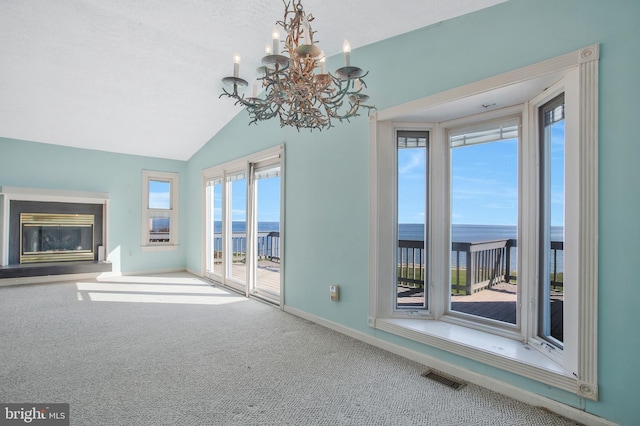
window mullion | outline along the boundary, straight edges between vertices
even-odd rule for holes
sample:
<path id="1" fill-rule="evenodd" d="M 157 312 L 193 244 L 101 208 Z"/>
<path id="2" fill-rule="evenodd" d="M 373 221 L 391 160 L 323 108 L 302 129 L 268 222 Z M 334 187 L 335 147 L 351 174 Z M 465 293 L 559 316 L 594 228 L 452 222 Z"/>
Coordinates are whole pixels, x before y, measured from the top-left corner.
<path id="1" fill-rule="evenodd" d="M 435 124 L 432 132 L 433 138 L 430 147 L 431 151 L 429 172 L 431 184 L 429 188 L 430 200 L 429 220 L 430 240 L 431 272 L 430 281 L 432 292 L 432 299 L 431 312 L 434 319 L 439 319 L 445 312 L 449 301 L 448 286 L 448 263 L 450 247 L 449 218 L 450 207 L 448 190 L 450 178 L 449 177 L 450 157 L 447 145 L 447 131 L 439 124 Z"/>
<path id="2" fill-rule="evenodd" d="M 528 141 L 537 141 L 538 134 L 536 110 L 527 102 L 523 105 L 522 116 L 522 133 L 523 137 L 520 142 L 519 168 L 520 172 L 519 181 L 519 191 L 521 195 L 518 206 L 520 213 L 518 227 L 520 233 L 518 239 L 518 250 L 520 254 L 517 262 L 518 278 L 521 282 L 520 291 L 521 333 L 525 342 L 536 335 L 536 316 L 537 296 L 536 292 L 539 270 L 534 266 L 538 264 L 538 253 L 536 249 L 536 238 L 538 226 L 537 213 L 539 206 L 537 195 L 539 181 L 536 179 L 539 152 L 536 148 L 537 144 Z"/>

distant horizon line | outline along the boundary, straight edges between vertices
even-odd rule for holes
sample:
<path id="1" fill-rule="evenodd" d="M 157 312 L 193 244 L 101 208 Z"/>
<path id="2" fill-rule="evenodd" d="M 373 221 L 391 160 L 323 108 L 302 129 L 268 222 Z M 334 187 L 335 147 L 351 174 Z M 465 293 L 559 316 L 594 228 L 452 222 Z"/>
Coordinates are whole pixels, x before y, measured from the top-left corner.
<path id="1" fill-rule="evenodd" d="M 465 224 L 453 223 L 452 226 L 502 226 L 517 227 L 517 225 L 503 224 Z M 404 222 L 400 222 L 399 225 L 425 225 L 424 223 Z M 563 225 L 550 225 L 553 227 L 563 227 Z"/>

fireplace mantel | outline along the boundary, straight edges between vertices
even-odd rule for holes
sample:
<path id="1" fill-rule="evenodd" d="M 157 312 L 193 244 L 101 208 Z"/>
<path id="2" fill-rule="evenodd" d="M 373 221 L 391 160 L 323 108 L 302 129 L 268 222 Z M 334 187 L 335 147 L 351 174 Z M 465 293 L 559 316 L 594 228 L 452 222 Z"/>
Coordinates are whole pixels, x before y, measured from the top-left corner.
<path id="1" fill-rule="evenodd" d="M 49 189 L 25 188 L 6 186 L 0 186 L 0 267 L 5 270 L 19 267 L 20 270 L 28 269 L 29 265 L 15 265 L 16 262 L 10 262 L 10 241 L 16 237 L 12 235 L 12 229 L 10 225 L 12 212 L 12 205 L 26 204 L 35 203 L 64 203 L 67 207 L 76 204 L 83 206 L 91 205 L 101 213 L 101 236 L 104 253 L 108 253 L 107 234 L 109 193 Z M 33 266 L 34 275 L 40 275 L 39 270 L 51 274 L 51 269 Z M 95 263 L 106 260 L 102 253 Z M 69 270 L 69 262 L 68 264 L 60 270 Z M 59 263 L 64 266 L 64 261 Z"/>
<path id="2" fill-rule="evenodd" d="M 27 188 L 4 186 L 0 186 L 0 196 L 9 197 L 10 200 L 35 201 L 42 201 L 78 203 L 87 203 L 106 204 L 109 199 L 109 193 L 66 190 Z"/>

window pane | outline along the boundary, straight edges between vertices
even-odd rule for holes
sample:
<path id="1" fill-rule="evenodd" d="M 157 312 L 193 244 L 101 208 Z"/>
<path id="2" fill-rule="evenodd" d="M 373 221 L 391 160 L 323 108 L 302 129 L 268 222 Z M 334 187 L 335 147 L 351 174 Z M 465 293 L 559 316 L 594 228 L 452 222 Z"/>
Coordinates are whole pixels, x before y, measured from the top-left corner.
<path id="1" fill-rule="evenodd" d="M 516 246 L 518 215 L 518 155 L 517 122 L 510 121 L 481 127 L 472 131 L 452 133 L 450 137 L 451 155 L 451 254 L 450 287 L 451 292 L 450 311 L 509 324 L 517 324 L 517 311 Z"/>
<path id="2" fill-rule="evenodd" d="M 398 132 L 397 145 L 397 207 L 398 229 L 396 299 L 396 308 L 405 309 L 428 308 L 425 288 L 427 258 L 425 245 L 426 213 L 426 182 L 427 148 L 428 132 Z"/>
<path id="3" fill-rule="evenodd" d="M 222 239 L 222 179 L 217 179 L 212 181 L 207 182 L 207 198 L 210 204 L 209 209 L 211 222 L 209 228 L 212 235 L 209 236 L 208 261 L 208 270 L 217 275 L 222 275 L 222 252 L 223 248 Z"/>
<path id="4" fill-rule="evenodd" d="M 149 242 L 170 242 L 170 232 L 171 226 L 170 219 L 171 213 L 166 211 L 151 211 L 149 214 Z"/>
<path id="5" fill-rule="evenodd" d="M 230 277 L 246 282 L 246 228 L 247 214 L 246 210 L 247 202 L 246 196 L 247 186 L 246 176 L 245 172 L 227 176 L 227 182 L 231 204 L 231 232 L 232 234 L 230 251 L 231 255 L 231 266 L 227 274 Z"/>
<path id="6" fill-rule="evenodd" d="M 169 181 L 149 180 L 149 209 L 171 209 L 171 184 Z"/>
<path id="7" fill-rule="evenodd" d="M 564 169 L 565 149 L 564 126 L 564 97 L 562 95 L 541 107 L 541 157 L 543 161 L 541 168 L 541 231 L 540 240 L 542 265 L 540 265 L 541 273 L 539 325 L 541 337 L 558 347 L 562 348 L 563 336 L 563 326 L 564 278 L 563 265 L 564 243 L 564 204 L 565 182 Z"/>
<path id="8" fill-rule="evenodd" d="M 258 170 L 254 173 L 256 188 L 256 203 L 257 231 L 255 245 L 257 261 L 256 269 L 256 289 L 276 295 L 280 295 L 280 201 L 280 164 Z"/>

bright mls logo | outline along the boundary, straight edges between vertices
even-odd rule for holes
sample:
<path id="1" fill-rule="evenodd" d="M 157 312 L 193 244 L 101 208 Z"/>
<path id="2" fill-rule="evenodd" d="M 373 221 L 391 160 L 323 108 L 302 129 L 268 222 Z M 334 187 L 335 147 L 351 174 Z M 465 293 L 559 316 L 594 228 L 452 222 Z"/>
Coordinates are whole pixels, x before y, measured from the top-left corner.
<path id="1" fill-rule="evenodd" d="M 30 403 L 22 404 L 0 404 L 0 426 L 20 425 L 29 424 L 39 426 L 69 426 L 69 404 L 63 403 L 50 404 Z"/>

